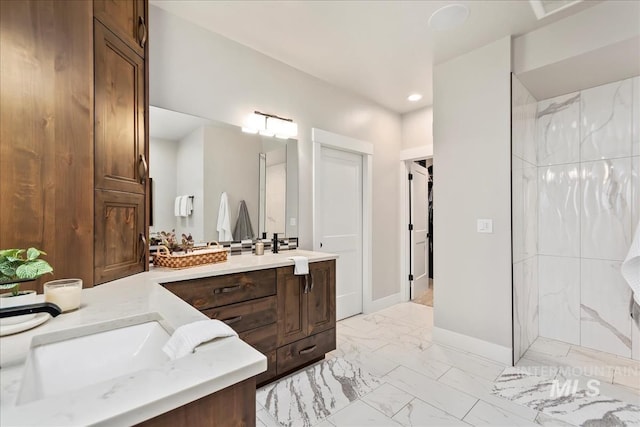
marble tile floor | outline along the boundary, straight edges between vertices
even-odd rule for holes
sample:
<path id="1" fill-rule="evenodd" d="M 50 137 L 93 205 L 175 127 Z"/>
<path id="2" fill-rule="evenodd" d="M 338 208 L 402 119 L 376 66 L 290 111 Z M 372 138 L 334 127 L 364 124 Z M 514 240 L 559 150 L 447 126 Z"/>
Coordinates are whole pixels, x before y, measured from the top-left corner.
<path id="1" fill-rule="evenodd" d="M 329 354 L 325 360 L 258 390 L 257 397 L 257 426 L 264 426 L 466 426 L 470 425 L 521 426 L 537 425 L 552 426 L 582 425 L 587 426 L 640 425 L 635 408 L 640 408 L 640 389 L 628 386 L 636 383 L 638 372 L 629 360 L 545 339 L 536 339 L 517 367 L 507 367 L 476 355 L 432 342 L 433 312 L 431 307 L 409 302 L 399 304 L 369 315 L 358 315 L 337 323 L 337 349 Z M 555 362 L 578 367 L 605 362 L 614 367 L 602 373 L 601 393 L 608 398 L 596 401 L 575 399 L 570 403 L 554 405 L 548 398 L 543 406 L 538 399 L 551 379 L 574 379 L 580 391 L 588 388 L 588 372 L 577 370 L 557 372 L 550 369 Z M 515 375 L 524 383 L 506 382 Z M 561 411 L 554 411 L 555 406 L 561 406 Z"/>

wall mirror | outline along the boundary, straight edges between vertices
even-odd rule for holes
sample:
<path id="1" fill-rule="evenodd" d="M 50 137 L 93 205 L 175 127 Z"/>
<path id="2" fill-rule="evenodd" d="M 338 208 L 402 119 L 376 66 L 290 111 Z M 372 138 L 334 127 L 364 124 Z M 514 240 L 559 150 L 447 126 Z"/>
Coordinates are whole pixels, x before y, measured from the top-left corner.
<path id="1" fill-rule="evenodd" d="M 226 192 L 228 217 L 231 231 L 235 231 L 238 220 L 249 222 L 254 240 L 265 232 L 269 238 L 275 233 L 287 237 L 298 237 L 298 164 L 297 141 L 244 133 L 239 127 L 187 114 L 150 106 L 150 170 L 152 201 L 152 221 L 149 233 L 175 230 L 177 235 L 190 233 L 196 242 L 220 240 L 217 228 L 219 219 L 222 194 Z M 239 212 L 242 201 L 246 204 L 246 215 Z M 193 196 L 189 202 L 181 202 L 183 196 Z M 232 240 L 240 240 L 247 237 L 234 235 Z M 246 232 L 247 227 L 240 227 L 237 234 Z M 185 216 L 184 203 L 189 210 Z"/>

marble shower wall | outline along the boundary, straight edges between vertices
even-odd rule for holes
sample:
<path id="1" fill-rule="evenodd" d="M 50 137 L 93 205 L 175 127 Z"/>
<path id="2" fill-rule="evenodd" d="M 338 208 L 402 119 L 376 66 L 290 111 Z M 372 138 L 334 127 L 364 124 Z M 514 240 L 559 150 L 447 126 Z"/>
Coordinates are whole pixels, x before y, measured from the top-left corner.
<path id="1" fill-rule="evenodd" d="M 640 76 L 547 100 L 537 103 L 535 130 L 538 201 L 537 206 L 537 282 L 534 291 L 518 291 L 514 276 L 514 294 L 538 294 L 539 332 L 541 336 L 588 347 L 626 357 L 640 358 L 640 336 L 628 314 L 630 290 L 620 273 L 620 264 L 624 260 L 640 215 Z M 515 240 L 514 236 L 514 262 L 517 263 Z M 514 194 L 514 202 L 521 203 Z"/>
<path id="2" fill-rule="evenodd" d="M 513 293 L 514 361 L 519 360 L 538 335 L 538 241 L 537 218 L 538 190 L 537 185 L 537 149 L 535 136 L 537 101 L 520 82 L 516 77 L 512 75 L 512 227 Z"/>

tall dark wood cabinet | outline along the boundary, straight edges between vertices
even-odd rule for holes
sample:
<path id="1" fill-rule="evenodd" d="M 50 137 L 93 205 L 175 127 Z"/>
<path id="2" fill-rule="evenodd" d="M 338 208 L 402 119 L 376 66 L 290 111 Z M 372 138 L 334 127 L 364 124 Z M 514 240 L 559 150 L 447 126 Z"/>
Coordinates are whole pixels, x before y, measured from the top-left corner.
<path id="1" fill-rule="evenodd" d="M 98 284 L 147 270 L 147 235 L 148 119 L 147 96 L 148 67 L 146 59 L 147 21 L 145 2 L 140 0 L 121 1 L 105 0 L 94 0 L 95 127 L 95 188 L 94 283 Z"/>
<path id="2" fill-rule="evenodd" d="M 23 284 L 21 288 L 42 290 L 42 282 L 59 278 L 80 277 L 86 287 L 144 270 L 146 266 L 147 205 L 146 172 L 148 121 L 147 0 L 101 0 L 89 1 L 51 0 L 0 0 L 0 248 L 24 248 L 32 246 L 45 250 L 55 273 L 36 282 Z"/>
<path id="3" fill-rule="evenodd" d="M 42 282 L 59 278 L 80 277 L 88 287 L 93 284 L 93 192 L 93 8 L 91 2 L 48 0 L 1 0 L 0 8 L 0 248 L 26 248 L 32 246 L 45 250 L 46 258 L 54 268 L 54 275 L 46 275 L 37 282 L 21 283 L 21 289 L 36 289 L 42 293 Z"/>

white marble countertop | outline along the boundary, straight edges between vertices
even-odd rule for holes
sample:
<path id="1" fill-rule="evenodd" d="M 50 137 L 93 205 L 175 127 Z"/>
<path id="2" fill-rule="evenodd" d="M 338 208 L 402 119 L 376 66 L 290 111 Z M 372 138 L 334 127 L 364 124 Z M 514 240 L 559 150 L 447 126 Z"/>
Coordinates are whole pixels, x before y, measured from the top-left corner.
<path id="1" fill-rule="evenodd" d="M 75 328 L 129 325 L 134 318 L 158 313 L 163 320 L 162 325 L 170 332 L 182 325 L 205 319 L 204 315 L 159 285 L 162 283 L 291 265 L 290 256 L 299 255 L 308 257 L 310 262 L 337 259 L 336 255 L 300 250 L 295 250 L 261 256 L 247 254 L 230 256 L 227 262 L 180 270 L 153 268 L 149 271 L 91 288 L 82 290 L 82 305 L 78 310 L 60 315 L 31 330 L 0 338 L 0 426 L 23 426 L 128 425 L 134 424 L 171 410 L 263 372 L 267 366 L 266 357 L 236 337 L 219 339 L 199 347 L 195 353 L 174 361 L 167 360 L 160 368 L 148 369 L 69 392 L 22 404 L 17 404 L 25 361 L 34 337 L 68 333 Z M 76 358 L 81 358 L 82 354 L 69 355 L 69 364 Z"/>

